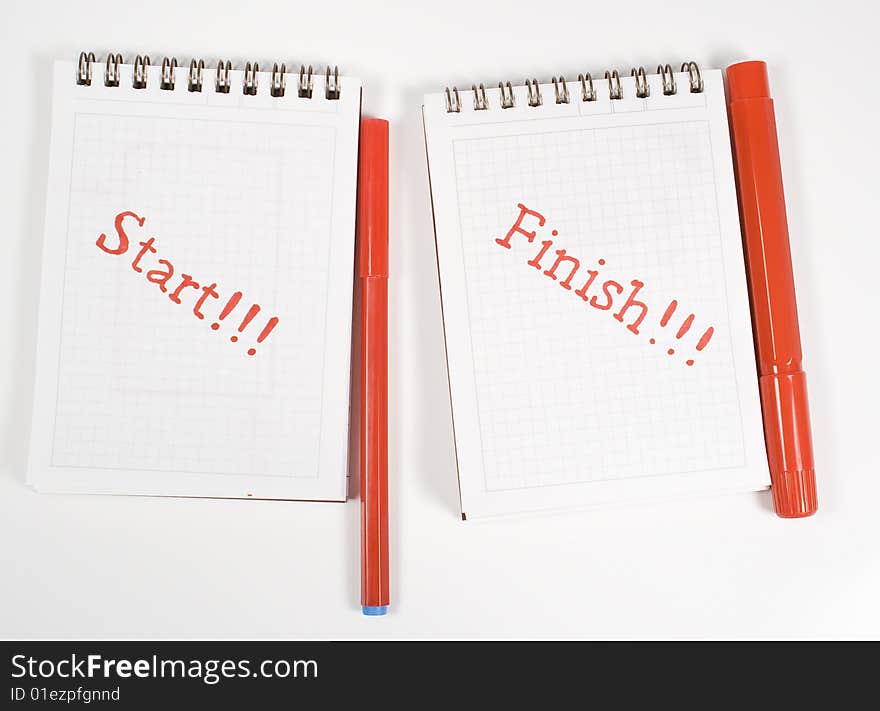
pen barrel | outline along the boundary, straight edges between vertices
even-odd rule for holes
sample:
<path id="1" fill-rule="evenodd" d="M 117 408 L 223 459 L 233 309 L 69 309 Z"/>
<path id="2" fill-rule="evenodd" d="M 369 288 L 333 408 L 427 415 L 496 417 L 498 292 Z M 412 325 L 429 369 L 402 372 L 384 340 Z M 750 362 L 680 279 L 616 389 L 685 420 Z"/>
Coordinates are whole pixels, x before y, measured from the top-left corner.
<path id="1" fill-rule="evenodd" d="M 767 97 L 732 100 L 730 110 L 734 138 L 741 213 L 751 291 L 753 317 L 760 374 L 797 372 L 801 368 L 802 356 L 794 281 L 773 101 Z"/>
<path id="2" fill-rule="evenodd" d="M 387 479 L 388 451 L 387 425 L 388 411 L 387 376 L 388 372 L 387 323 L 387 305 L 388 283 L 386 277 L 368 277 L 362 279 L 362 351 L 361 372 L 362 382 L 360 454 L 361 530 L 362 551 L 361 604 L 366 607 L 380 607 L 389 605 L 388 508 L 388 483 Z"/>
<path id="3" fill-rule="evenodd" d="M 728 68 L 729 106 L 745 252 L 749 281 L 765 436 L 775 510 L 779 516 L 789 518 L 809 516 L 818 508 L 805 375 L 802 369 L 802 354 L 774 106 L 770 95 L 766 64 L 752 61 L 736 64 Z"/>

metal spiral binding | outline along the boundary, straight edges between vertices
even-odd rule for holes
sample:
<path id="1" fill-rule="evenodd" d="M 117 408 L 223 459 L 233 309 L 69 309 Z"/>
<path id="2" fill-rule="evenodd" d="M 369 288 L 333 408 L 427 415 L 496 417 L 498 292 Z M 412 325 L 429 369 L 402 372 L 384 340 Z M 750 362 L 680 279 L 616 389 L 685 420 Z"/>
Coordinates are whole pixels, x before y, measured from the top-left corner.
<path id="1" fill-rule="evenodd" d="M 188 92 L 202 92 L 203 82 L 202 76 L 205 65 L 204 61 L 200 59 L 197 63 L 195 59 L 192 59 L 190 65 L 188 83 Z"/>
<path id="2" fill-rule="evenodd" d="M 693 93 L 699 93 L 703 91 L 703 83 L 698 66 L 694 61 L 682 63 L 681 71 L 683 72 L 687 71 L 689 75 L 690 87 L 690 91 Z"/>
<path id="3" fill-rule="evenodd" d="M 215 89 L 217 93 L 229 93 L 231 85 L 230 78 L 230 73 L 232 66 L 230 61 L 226 60 L 224 65 L 224 60 L 220 60 L 217 67 L 217 72 L 215 84 Z"/>
<path id="4" fill-rule="evenodd" d="M 667 96 L 676 94 L 676 85 L 673 71 L 671 65 L 667 63 L 664 65 L 658 65 L 657 72 L 661 77 L 663 90 L 663 94 Z"/>
<path id="5" fill-rule="evenodd" d="M 301 65 L 299 76 L 299 81 L 298 96 L 301 98 L 312 98 L 312 76 L 313 70 L 311 65 L 309 65 L 307 70 L 304 65 Z"/>
<path id="6" fill-rule="evenodd" d="M 173 92 L 176 88 L 178 62 L 175 57 L 163 57 L 159 77 L 159 89 Z M 80 52 L 76 68 L 76 84 L 82 86 L 92 86 L 92 66 L 97 60 L 94 52 Z M 132 89 L 147 89 L 151 61 L 149 55 L 137 55 L 133 64 Z M 122 57 L 120 53 L 109 53 L 105 60 L 104 83 L 105 87 L 120 87 Z M 203 91 L 203 76 L 206 65 L 202 59 L 191 59 L 189 66 L 186 87 L 188 92 L 198 93 Z M 274 63 L 268 90 L 272 97 L 285 97 L 287 68 L 285 63 Z M 259 65 L 255 62 L 247 62 L 244 67 L 242 89 L 244 95 L 255 96 L 259 91 Z M 339 100 L 341 95 L 341 83 L 338 66 L 327 66 L 325 73 L 325 88 L 324 95 L 327 100 Z M 217 64 L 214 88 L 217 93 L 229 93 L 231 88 L 232 61 L 220 60 Z M 297 97 L 313 99 L 313 66 L 301 65 L 297 86 Z M 484 107 L 488 108 L 484 89 L 481 84 Z M 460 97 L 455 89 L 455 99 L 460 111 Z M 452 94 L 449 99 L 452 108 Z"/>
<path id="7" fill-rule="evenodd" d="M 551 79 L 554 87 L 554 92 L 556 104 L 560 104 L 563 103 L 568 104 L 570 100 L 570 97 L 565 78 L 563 76 L 559 76 L 557 80 L 556 76 Z M 561 85 L 561 91 L 559 90 Z"/>
<path id="8" fill-rule="evenodd" d="M 87 53 L 81 52 L 79 56 L 77 71 L 77 84 L 89 86 L 91 85 L 91 64 L 96 61 L 94 53 L 92 52 Z"/>
<path id="9" fill-rule="evenodd" d="M 671 96 L 677 94 L 678 89 L 671 64 L 659 64 L 656 72 L 660 77 L 663 96 Z M 630 74 L 635 84 L 635 97 L 642 99 L 648 98 L 652 92 L 645 68 L 640 66 L 631 69 Z M 692 61 L 681 64 L 681 72 L 688 74 L 688 88 L 691 93 L 700 93 L 705 89 L 698 65 Z M 608 96 L 610 100 L 622 100 L 624 96 L 620 73 L 614 68 L 603 73 L 608 86 Z M 579 73 L 577 79 L 581 87 L 581 102 L 597 101 L 597 91 L 591 73 Z M 551 77 L 556 104 L 570 104 L 571 98 L 565 76 Z M 537 107 L 543 105 L 543 98 L 538 80 L 534 78 L 524 80 L 528 106 Z M 513 108 L 516 101 L 512 83 L 503 81 L 498 83 L 500 108 L 505 109 Z M 460 113 L 463 108 L 459 89 L 455 86 L 445 88 L 446 107 L 447 113 Z M 473 84 L 471 88 L 474 98 L 474 111 L 489 110 L 490 104 L 484 84 Z"/>
<path id="10" fill-rule="evenodd" d="M 276 62 L 273 67 L 270 91 L 271 96 L 276 97 L 282 97 L 285 93 L 285 85 L 286 65 L 282 63 L 279 70 L 279 66 Z"/>
<path id="11" fill-rule="evenodd" d="M 453 87 L 451 94 L 448 86 L 445 91 L 446 95 L 447 113 L 459 113 L 461 110 L 461 102 L 459 92 L 457 87 Z"/>
<path id="12" fill-rule="evenodd" d="M 334 68 L 331 83 L 331 74 L 329 66 L 326 69 L 325 96 L 328 100 L 338 100 L 340 96 L 340 86 L 338 72 L 338 66 Z"/>
<path id="13" fill-rule="evenodd" d="M 162 62 L 161 69 L 161 75 L 160 88 L 163 90 L 174 90 L 175 86 L 175 71 L 178 65 L 176 58 L 171 58 L 165 57 Z"/>
<path id="14" fill-rule="evenodd" d="M 147 86 L 147 80 L 148 76 L 147 67 L 150 66 L 150 58 L 146 55 L 137 55 L 134 65 L 133 86 L 134 89 L 145 89 Z"/>
<path id="15" fill-rule="evenodd" d="M 536 79 L 526 79 L 525 83 L 528 91 L 528 102 L 529 106 L 534 107 L 540 106 L 543 103 L 539 85 Z"/>
<path id="16" fill-rule="evenodd" d="M 499 88 L 501 91 L 501 108 L 504 109 L 513 108 L 515 105 L 515 99 L 512 87 L 510 82 L 506 82 L 506 84 L 499 82 Z"/>
<path id="17" fill-rule="evenodd" d="M 616 69 L 611 71 L 605 70 L 605 79 L 607 80 L 609 89 L 609 95 L 611 100 L 619 100 L 623 98 L 622 89 L 620 81 L 620 77 L 618 72 Z"/>
<path id="18" fill-rule="evenodd" d="M 259 66 L 256 62 L 252 64 L 248 62 L 245 67 L 243 86 L 243 94 L 253 96 L 257 95 L 258 79 Z"/>
<path id="19" fill-rule="evenodd" d="M 597 95 L 593 83 L 592 77 L 590 73 L 579 74 L 578 79 L 582 87 L 582 99 L 584 102 L 595 101 L 597 100 Z"/>
<path id="20" fill-rule="evenodd" d="M 650 90 L 647 80 L 647 77 L 644 68 L 640 66 L 638 69 L 634 68 L 631 71 L 631 76 L 635 78 L 636 88 L 636 96 L 639 98 L 648 98 Z"/>
<path id="21" fill-rule="evenodd" d="M 472 90 L 474 94 L 474 110 L 488 110 L 488 101 L 485 87 L 482 83 L 478 85 L 472 85 Z"/>
<path id="22" fill-rule="evenodd" d="M 120 74 L 119 69 L 122 62 L 122 56 L 118 53 L 114 55 L 114 54 L 108 54 L 106 62 L 104 84 L 108 87 L 118 87 L 119 85 Z"/>

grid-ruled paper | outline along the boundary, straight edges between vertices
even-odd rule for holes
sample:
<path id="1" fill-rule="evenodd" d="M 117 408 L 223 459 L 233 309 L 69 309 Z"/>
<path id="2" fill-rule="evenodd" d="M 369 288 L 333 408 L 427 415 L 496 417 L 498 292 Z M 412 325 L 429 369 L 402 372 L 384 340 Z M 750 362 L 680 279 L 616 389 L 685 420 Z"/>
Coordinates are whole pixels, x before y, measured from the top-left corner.
<path id="1" fill-rule="evenodd" d="M 705 94 L 630 102 L 624 115 L 616 115 L 613 101 L 586 116 L 577 105 L 501 110 L 446 112 L 445 96 L 426 96 L 425 111 L 463 508 L 468 517 L 716 489 L 759 488 L 767 484 L 743 264 L 719 74 L 708 74 Z M 598 272 L 587 295 L 605 303 L 601 285 L 609 280 L 622 287 L 609 310 L 599 310 L 574 292 L 589 279 L 589 269 Z M 632 290 L 632 279 L 644 284 L 634 297 L 649 307 L 636 335 L 625 328 L 641 310 L 632 306 L 621 322 L 614 318 Z M 515 232 L 506 249 L 498 244 L 520 216 L 519 204 L 541 214 L 546 224 L 527 214 L 522 229 L 537 232 L 533 241 Z M 568 291 L 560 286 L 573 263 L 559 262 L 556 281 L 548 276 L 559 248 L 579 260 Z M 546 240 L 552 242 L 536 268 L 530 264 Z M 696 344 L 709 327 L 714 329 L 707 346 L 698 352 Z M 660 322 L 671 301 L 677 304 L 664 326 Z"/>
<path id="2" fill-rule="evenodd" d="M 267 96 L 218 95 L 206 84 L 202 94 L 187 92 L 183 75 L 175 91 L 162 91 L 153 75 L 153 87 L 139 92 L 127 86 L 125 70 L 119 87 L 75 86 L 73 66 L 62 62 L 57 67 L 40 326 L 38 378 L 29 477 L 39 488 L 134 493 L 341 499 L 344 495 L 347 428 L 355 183 L 359 87 L 355 79 L 346 81 L 349 100 Z M 103 232 L 108 249 L 121 248 L 115 217 L 132 212 L 121 224 L 130 244 L 123 254 L 112 254 L 95 243 Z M 257 339 L 272 317 L 278 321 L 261 343 Z M 223 308 L 236 293 L 241 297 L 223 319 Z M 185 275 L 194 283 L 174 295 Z M 254 303 L 261 309 L 241 328 Z"/>

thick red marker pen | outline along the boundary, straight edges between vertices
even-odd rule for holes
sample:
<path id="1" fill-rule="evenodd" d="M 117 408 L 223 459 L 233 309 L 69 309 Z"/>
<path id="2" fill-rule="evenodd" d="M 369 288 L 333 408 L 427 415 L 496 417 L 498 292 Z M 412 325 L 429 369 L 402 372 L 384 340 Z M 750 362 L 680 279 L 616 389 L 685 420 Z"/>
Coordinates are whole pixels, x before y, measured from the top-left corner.
<path id="1" fill-rule="evenodd" d="M 773 100 L 770 96 L 766 64 L 758 60 L 728 66 L 729 109 L 735 152 L 740 206 L 746 253 L 759 374 L 759 384 L 774 506 L 778 516 L 789 518 L 809 516 L 817 510 L 817 496 L 805 374 L 802 369 L 802 355 Z"/>
<path id="2" fill-rule="evenodd" d="M 360 128 L 357 223 L 359 246 L 359 275 L 361 290 L 361 350 L 360 471 L 362 572 L 361 601 L 363 614 L 373 616 L 386 614 L 389 600 L 388 509 L 388 438 L 387 434 L 388 402 L 388 165 L 389 123 L 380 119 L 363 119 Z"/>

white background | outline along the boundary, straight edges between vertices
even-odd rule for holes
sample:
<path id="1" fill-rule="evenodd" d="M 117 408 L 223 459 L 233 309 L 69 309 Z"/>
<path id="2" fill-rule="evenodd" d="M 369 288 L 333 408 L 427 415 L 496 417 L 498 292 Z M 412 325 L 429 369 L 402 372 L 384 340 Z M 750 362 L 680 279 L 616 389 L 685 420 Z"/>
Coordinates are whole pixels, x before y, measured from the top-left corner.
<path id="1" fill-rule="evenodd" d="M 829 3 L 708 2 L 551 3 L 335 3 L 185 2 L 149 0 L 132 13 L 123 1 L 83 3 L 16 2 L 5 7 L 0 39 L 3 54 L 0 296 L 4 342 L 0 360 L 0 636 L 120 638 L 612 637 L 759 638 L 880 637 L 880 479 L 876 283 L 880 246 L 876 200 L 880 164 L 875 36 L 880 10 L 870 0 Z M 162 57 L 301 62 L 334 63 L 365 81 L 364 111 L 392 121 L 391 436 L 392 608 L 388 618 L 362 618 L 359 608 L 359 505 L 38 495 L 23 484 L 31 405 L 36 313 L 48 150 L 51 60 L 76 57 L 81 48 Z M 717 68 L 746 57 L 767 59 L 776 102 L 813 421 L 821 511 L 810 520 L 786 521 L 774 517 L 767 493 L 477 524 L 460 523 L 420 104 L 422 94 L 446 86 L 601 70 L 692 59 Z"/>

